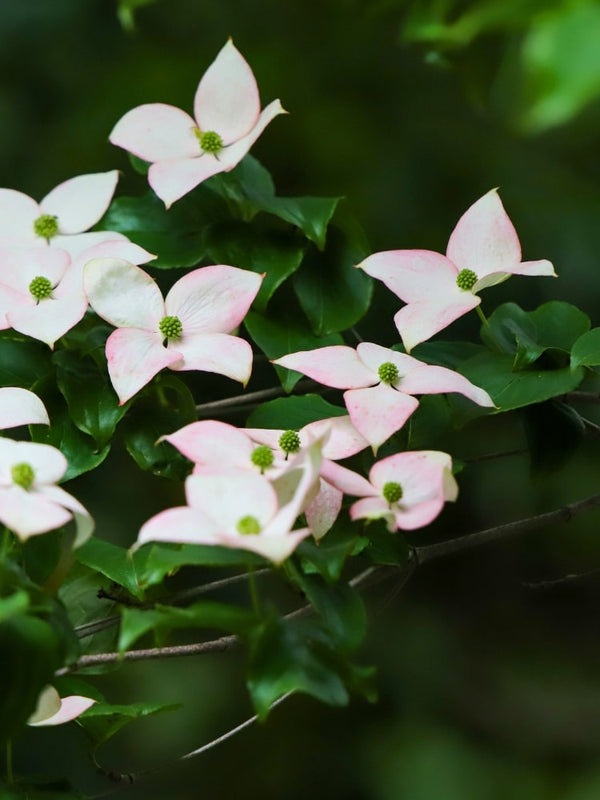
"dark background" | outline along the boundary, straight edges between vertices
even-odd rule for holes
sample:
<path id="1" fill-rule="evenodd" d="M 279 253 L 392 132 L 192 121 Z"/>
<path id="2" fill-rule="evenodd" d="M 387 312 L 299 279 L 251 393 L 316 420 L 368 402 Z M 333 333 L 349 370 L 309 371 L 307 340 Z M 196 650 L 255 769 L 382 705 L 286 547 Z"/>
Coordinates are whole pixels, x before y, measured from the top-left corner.
<path id="1" fill-rule="evenodd" d="M 145 190 L 123 152 L 108 144 L 109 131 L 126 110 L 145 102 L 167 102 L 190 111 L 197 82 L 229 35 L 254 69 L 264 104 L 278 96 L 290 115 L 275 119 L 251 151 L 272 171 L 280 195 L 342 195 L 364 226 L 373 250 L 417 247 L 443 251 L 452 228 L 470 203 L 496 185 L 519 234 L 525 259 L 549 258 L 560 279 L 514 279 L 485 293 L 486 311 L 509 299 L 529 309 L 550 298 L 576 303 L 600 325 L 599 265 L 600 15 L 599 3 L 502 0 L 498 2 L 311 0 L 219 0 L 156 0 L 137 10 L 134 31 L 120 23 L 115 3 L 104 0 L 5 0 L 0 7 L 0 182 L 39 199 L 59 182 L 81 173 L 121 168 L 120 195 Z M 596 575 L 545 588 L 528 584 L 598 568 L 598 512 L 517 539 L 437 561 L 420 568 L 400 594 L 390 582 L 365 592 L 371 626 L 360 660 L 379 666 L 379 704 L 354 700 L 348 709 L 330 709 L 305 696 L 289 699 L 268 721 L 193 761 L 167 768 L 145 783 L 116 789 L 114 797 L 180 800 L 194 796 L 220 797 L 437 800 L 595 800 L 600 794 L 600 689 Z M 103 764 L 124 772 L 142 770 L 196 748 L 252 714 L 243 681 L 243 654 L 230 654 L 127 666 L 102 685 L 112 702 L 185 702 L 184 710 L 133 724 L 100 753 Z M 535 477 L 524 454 L 477 463 L 460 476 L 461 498 L 430 530 L 410 537 L 413 545 L 461 534 L 557 507 L 598 491 L 598 446 L 587 440 L 562 469 Z M 72 489 L 98 520 L 98 535 L 129 546 L 142 522 L 173 499 L 161 481 L 136 474 L 124 457 L 116 455 Z M 16 768 L 69 773 L 81 790 L 99 793 L 113 788 L 87 764 L 82 732 L 73 724 L 55 733 L 37 729 L 16 745 Z M 523 418 L 516 414 L 464 431 L 464 455 L 524 447 Z M 387 321 L 379 330 L 381 344 L 393 344 L 396 300 L 379 286 L 368 326 L 376 331 L 384 309 Z M 475 316 L 454 324 L 448 336 L 477 335 Z M 115 493 L 108 508 L 99 491 L 112 479 Z"/>

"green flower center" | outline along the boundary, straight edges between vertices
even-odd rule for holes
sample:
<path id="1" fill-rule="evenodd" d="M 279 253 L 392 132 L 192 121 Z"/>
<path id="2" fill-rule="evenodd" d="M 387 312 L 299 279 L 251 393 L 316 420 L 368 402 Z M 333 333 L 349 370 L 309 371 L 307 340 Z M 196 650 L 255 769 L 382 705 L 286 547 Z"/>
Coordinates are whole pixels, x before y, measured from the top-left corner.
<path id="1" fill-rule="evenodd" d="M 35 472 L 30 464 L 24 462 L 13 465 L 11 472 L 11 476 L 14 483 L 15 484 L 20 486 L 27 490 L 32 486 L 35 476 Z"/>
<path id="2" fill-rule="evenodd" d="M 478 279 L 476 274 L 472 270 L 466 269 L 462 269 L 459 273 L 456 279 L 456 283 L 458 287 L 462 290 L 467 291 L 471 291 Z"/>
<path id="3" fill-rule="evenodd" d="M 258 520 L 251 514 L 240 519 L 237 524 L 237 531 L 243 535 L 255 535 L 259 534 L 261 529 Z"/>
<path id="4" fill-rule="evenodd" d="M 383 487 L 382 492 L 384 499 L 388 502 L 390 506 L 394 503 L 398 502 L 403 496 L 403 491 L 402 487 L 399 483 L 395 482 L 386 482 Z"/>
<path id="5" fill-rule="evenodd" d="M 213 131 L 202 132 L 196 128 L 195 133 L 202 150 L 207 153 L 214 154 L 218 153 L 223 147 L 223 141 L 219 134 Z"/>
<path id="6" fill-rule="evenodd" d="M 287 455 L 298 452 L 300 449 L 300 439 L 298 433 L 292 430 L 288 430 L 281 434 L 279 441 L 279 446 Z"/>
<path id="7" fill-rule="evenodd" d="M 51 282 L 47 277 L 41 276 L 37 276 L 29 283 L 29 290 L 31 295 L 38 301 L 48 298 L 52 292 L 52 286 Z"/>
<path id="8" fill-rule="evenodd" d="M 165 339 L 179 339 L 182 334 L 182 324 L 177 316 L 166 316 L 159 322 L 159 330 Z"/>
<path id="9" fill-rule="evenodd" d="M 399 372 L 397 366 L 391 362 L 386 362 L 381 364 L 378 370 L 378 376 L 382 382 L 390 385 L 396 382 L 399 376 Z"/>
<path id="10" fill-rule="evenodd" d="M 58 232 L 58 221 L 56 216 L 47 214 L 43 214 L 34 221 L 33 225 L 35 234 L 40 237 L 48 240 L 54 237 Z"/>
<path id="11" fill-rule="evenodd" d="M 251 462 L 253 464 L 261 469 L 261 473 L 273 464 L 274 458 L 271 448 L 265 445 L 258 445 L 253 451 L 251 455 Z"/>

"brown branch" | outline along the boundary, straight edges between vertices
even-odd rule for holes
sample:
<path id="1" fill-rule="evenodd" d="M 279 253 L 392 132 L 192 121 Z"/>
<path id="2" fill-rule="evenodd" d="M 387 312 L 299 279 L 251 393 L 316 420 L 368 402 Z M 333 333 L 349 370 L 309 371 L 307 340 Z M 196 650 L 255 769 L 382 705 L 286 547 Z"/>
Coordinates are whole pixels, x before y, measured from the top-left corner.
<path id="1" fill-rule="evenodd" d="M 519 535 L 542 527 L 549 524 L 570 521 L 574 516 L 600 506 L 600 493 L 583 500 L 573 503 L 552 511 L 480 531 L 465 536 L 414 549 L 418 564 L 424 563 L 432 559 L 445 556 L 481 545 L 490 543 L 514 535 Z"/>
<path id="2" fill-rule="evenodd" d="M 196 405 L 196 410 L 200 416 L 208 416 L 216 411 L 221 412 L 227 410 L 233 410 L 251 404 L 255 404 L 271 398 L 286 396 L 290 393 L 285 390 L 282 386 L 270 388 L 256 391 L 202 404 Z M 307 379 L 298 382 L 294 387 L 291 393 L 294 394 L 301 393 L 307 390 L 313 390 L 318 387 L 321 392 L 324 387 L 313 380 Z"/>

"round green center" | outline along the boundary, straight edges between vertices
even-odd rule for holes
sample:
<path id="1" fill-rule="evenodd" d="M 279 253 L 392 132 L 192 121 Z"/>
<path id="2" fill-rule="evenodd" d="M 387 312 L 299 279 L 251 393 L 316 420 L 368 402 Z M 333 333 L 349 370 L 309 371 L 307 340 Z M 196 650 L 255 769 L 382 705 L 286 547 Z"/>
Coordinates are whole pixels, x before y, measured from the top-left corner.
<path id="1" fill-rule="evenodd" d="M 274 458 L 271 448 L 265 445 L 258 445 L 253 451 L 251 455 L 251 462 L 256 466 L 260 468 L 262 473 L 264 469 L 269 467 L 273 464 Z"/>
<path id="2" fill-rule="evenodd" d="M 42 214 L 33 222 L 34 233 L 38 236 L 48 240 L 54 237 L 58 232 L 58 223 L 56 215 Z"/>
<path id="3" fill-rule="evenodd" d="M 29 283 L 29 290 L 32 296 L 38 301 L 48 298 L 52 292 L 52 286 L 51 282 L 47 277 L 41 276 L 37 276 Z"/>
<path id="4" fill-rule="evenodd" d="M 13 482 L 27 490 L 31 487 L 34 481 L 35 475 L 34 469 L 27 463 L 20 463 L 13 465 L 11 471 L 11 475 Z"/>
<path id="5" fill-rule="evenodd" d="M 292 430 L 288 430 L 281 434 L 279 441 L 279 445 L 286 454 L 295 453 L 300 450 L 300 439 L 298 433 Z"/>
<path id="6" fill-rule="evenodd" d="M 221 137 L 215 131 L 207 131 L 202 133 L 198 132 L 198 136 L 201 148 L 204 152 L 214 154 L 218 153 L 223 147 L 223 142 Z"/>
<path id="7" fill-rule="evenodd" d="M 456 283 L 458 287 L 462 290 L 467 291 L 471 291 L 478 279 L 476 274 L 472 270 L 466 269 L 462 269 L 459 273 L 456 279 Z"/>
<path id="8" fill-rule="evenodd" d="M 398 502 L 402 498 L 403 494 L 403 490 L 400 484 L 396 482 L 386 482 L 383 487 L 382 492 L 383 498 L 388 502 L 390 506 L 394 503 Z"/>
<path id="9" fill-rule="evenodd" d="M 179 339 L 182 334 L 182 324 L 177 316 L 166 316 L 159 322 L 159 330 L 163 337 L 169 339 Z"/>
<path id="10" fill-rule="evenodd" d="M 390 385 L 396 382 L 399 376 L 399 372 L 397 366 L 391 362 L 386 362 L 381 364 L 378 370 L 378 376 L 382 382 Z"/>
<path id="11" fill-rule="evenodd" d="M 240 519 L 237 524 L 237 529 L 240 534 L 245 535 L 256 535 L 260 533 L 260 525 L 257 519 L 251 514 Z"/>

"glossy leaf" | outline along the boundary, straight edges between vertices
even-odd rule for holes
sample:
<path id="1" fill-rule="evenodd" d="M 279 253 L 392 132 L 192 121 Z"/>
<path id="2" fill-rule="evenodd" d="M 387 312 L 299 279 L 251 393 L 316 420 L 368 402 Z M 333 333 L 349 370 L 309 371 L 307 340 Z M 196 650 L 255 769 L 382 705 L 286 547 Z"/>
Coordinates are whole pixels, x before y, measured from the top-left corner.
<path id="1" fill-rule="evenodd" d="M 76 552 L 76 557 L 79 562 L 96 571 L 123 587 L 132 595 L 139 598 L 143 594 L 140 588 L 133 558 L 129 550 L 95 537 L 90 537 Z"/>
<path id="2" fill-rule="evenodd" d="M 295 551 L 300 558 L 302 569 L 306 574 L 317 573 L 329 582 L 335 582 L 340 578 L 344 565 L 349 557 L 361 553 L 369 543 L 367 538 L 358 534 L 355 526 L 351 525 L 345 520 L 338 520 L 330 531 L 317 543 L 310 538 L 304 540 Z"/>
<path id="3" fill-rule="evenodd" d="M 97 703 L 90 707 L 77 721 L 83 727 L 91 741 L 94 750 L 107 741 L 126 725 L 138 719 L 160 713 L 179 709 L 181 704 L 140 703 L 125 705 L 112 705 L 105 703 Z"/>
<path id="4" fill-rule="evenodd" d="M 592 367 L 600 365 L 600 328 L 593 328 L 579 337 L 572 347 L 571 354 L 571 367 L 576 368 L 582 366 Z"/>

